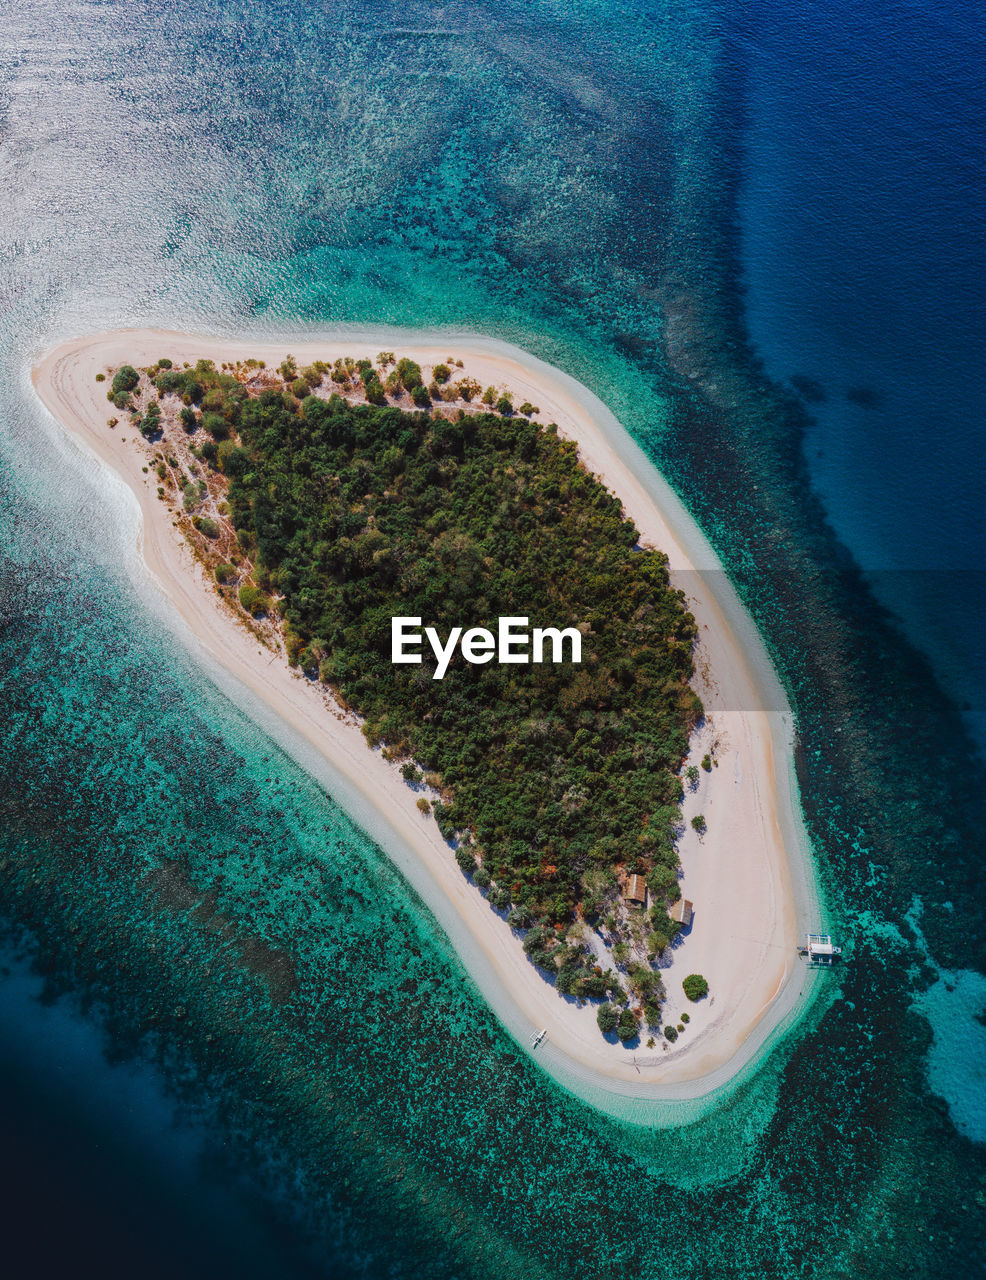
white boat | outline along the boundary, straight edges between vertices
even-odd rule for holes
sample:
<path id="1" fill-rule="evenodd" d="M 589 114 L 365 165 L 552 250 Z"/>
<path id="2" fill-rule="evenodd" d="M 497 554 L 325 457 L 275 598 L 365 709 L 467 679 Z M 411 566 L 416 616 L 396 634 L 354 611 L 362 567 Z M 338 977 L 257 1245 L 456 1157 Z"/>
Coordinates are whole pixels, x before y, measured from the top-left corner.
<path id="1" fill-rule="evenodd" d="M 810 965 L 830 966 L 842 953 L 841 947 L 834 945 L 830 935 L 809 933 L 803 946 L 799 948 L 800 954 L 805 955 Z"/>
<path id="2" fill-rule="evenodd" d="M 545 1028 L 540 1031 L 532 1035 L 530 1043 L 532 1049 L 535 1049 L 547 1035 L 547 1029 Z"/>

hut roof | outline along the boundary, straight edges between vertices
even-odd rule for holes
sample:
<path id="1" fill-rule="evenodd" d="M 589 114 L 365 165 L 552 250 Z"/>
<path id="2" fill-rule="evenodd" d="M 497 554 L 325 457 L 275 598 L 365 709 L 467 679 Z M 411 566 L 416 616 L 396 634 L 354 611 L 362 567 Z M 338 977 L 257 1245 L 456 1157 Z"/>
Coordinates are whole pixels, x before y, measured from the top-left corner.
<path id="1" fill-rule="evenodd" d="M 628 877 L 628 881 L 625 896 L 628 900 L 635 901 L 646 904 L 647 896 L 647 888 L 645 878 L 639 874 L 633 874 Z"/>
<path id="2" fill-rule="evenodd" d="M 671 920 L 684 926 L 687 927 L 691 924 L 693 916 L 693 905 L 691 901 L 681 898 L 672 907 L 669 913 Z"/>

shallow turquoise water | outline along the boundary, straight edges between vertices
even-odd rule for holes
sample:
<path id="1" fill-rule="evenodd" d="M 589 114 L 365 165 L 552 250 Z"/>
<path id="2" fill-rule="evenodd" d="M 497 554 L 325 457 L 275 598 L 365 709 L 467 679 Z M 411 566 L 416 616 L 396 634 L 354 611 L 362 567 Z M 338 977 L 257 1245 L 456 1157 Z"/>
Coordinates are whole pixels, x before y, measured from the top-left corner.
<path id="1" fill-rule="evenodd" d="M 981 877 L 982 779 L 954 712 L 869 598 L 807 489 L 798 406 L 776 395 L 748 362 L 730 310 L 735 273 L 728 222 L 736 88 L 715 10 L 672 5 L 498 6 L 373 6 L 337 9 L 271 3 L 26 5 L 4 22 L 2 162 L 10 215 L 3 232 L 4 343 L 0 360 L 0 496 L 4 913 L 44 981 L 46 999 L 102 1028 L 110 1058 L 144 1070 L 207 1155 L 179 1176 L 232 1188 L 279 1261 L 256 1258 L 256 1274 L 525 1275 L 865 1276 L 978 1274 L 983 1259 L 984 1149 L 970 1142 L 964 1102 L 976 1079 L 936 1077 L 931 1019 L 975 1020 L 974 1000 L 921 1003 L 940 966 L 984 971 Z M 770 644 L 800 720 L 799 776 L 822 879 L 852 953 L 826 1001 L 750 1081 L 696 1126 L 653 1132 L 623 1125 L 574 1102 L 533 1068 L 480 1002 L 439 929 L 392 866 L 321 788 L 215 687 L 142 599 L 125 571 L 132 535 L 116 494 L 103 491 L 46 425 L 25 380 L 30 357 L 63 335 L 148 322 L 222 332 L 300 322 L 466 326 L 516 341 L 578 377 L 604 398 L 668 475 L 710 535 Z M 194 1228 L 202 1273 L 229 1270 L 233 1216 L 217 1215 L 214 1233 Z M 662 313 L 676 326 L 669 359 L 661 344 Z M 921 936 L 909 925 L 915 894 L 922 901 Z"/>

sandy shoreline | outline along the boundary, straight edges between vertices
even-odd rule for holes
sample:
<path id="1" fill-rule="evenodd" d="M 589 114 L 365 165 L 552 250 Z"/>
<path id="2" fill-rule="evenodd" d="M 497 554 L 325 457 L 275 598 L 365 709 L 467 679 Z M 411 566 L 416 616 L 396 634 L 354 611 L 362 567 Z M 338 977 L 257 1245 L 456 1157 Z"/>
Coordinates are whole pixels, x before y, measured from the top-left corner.
<path id="1" fill-rule="evenodd" d="M 151 577 L 203 649 L 328 765 L 340 801 L 391 854 L 435 912 L 477 984 L 500 1018 L 525 1047 L 532 1030 L 548 1029 L 537 1056 L 560 1082 L 598 1104 L 605 1095 L 627 1099 L 678 1100 L 705 1096 L 737 1074 L 811 990 L 811 979 L 795 952 L 801 934 L 821 921 L 792 779 L 792 718 L 758 636 L 697 529 L 633 443 L 598 401 L 576 383 L 514 348 L 473 336 L 376 333 L 233 340 L 147 330 L 94 335 L 64 344 L 42 357 L 32 372 L 42 402 L 80 444 L 113 470 L 133 492 L 141 511 L 140 550 Z M 716 740 L 718 764 L 686 798 L 684 815 L 705 814 L 709 830 L 701 839 L 689 826 L 681 844 L 684 895 L 696 904 L 694 927 L 673 950 L 665 972 L 667 1022 L 687 1007 L 693 1021 L 677 1045 L 630 1049 L 604 1041 L 595 1025 L 595 1007 L 563 1000 L 526 959 L 515 936 L 460 873 L 433 820 L 422 817 L 395 767 L 368 750 L 358 728 L 327 711 L 317 689 L 259 647 L 257 640 L 221 608 L 156 491 L 156 477 L 142 473 L 146 455 L 133 427 L 106 427 L 113 410 L 94 375 L 125 362 L 146 366 L 165 354 L 178 363 L 208 356 L 218 363 L 256 357 L 276 366 L 290 350 L 302 364 L 343 355 L 373 355 L 382 345 L 428 366 L 454 353 L 478 382 L 503 386 L 541 406 L 540 422 L 556 421 L 561 434 L 577 441 L 583 462 L 617 494 L 646 541 L 664 550 L 699 624 L 696 686 L 708 720 L 693 740 L 690 761 L 697 762 Z M 690 1006 L 681 994 L 681 977 L 699 971 L 709 979 L 711 999 Z"/>

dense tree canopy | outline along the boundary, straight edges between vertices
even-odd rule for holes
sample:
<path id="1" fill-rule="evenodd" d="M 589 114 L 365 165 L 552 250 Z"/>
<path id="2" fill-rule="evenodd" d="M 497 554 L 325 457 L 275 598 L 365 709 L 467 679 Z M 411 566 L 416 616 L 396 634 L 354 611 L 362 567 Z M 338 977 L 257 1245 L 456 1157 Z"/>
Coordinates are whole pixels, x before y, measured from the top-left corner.
<path id="1" fill-rule="evenodd" d="M 579 464 L 575 446 L 527 419 L 482 413 L 453 420 L 400 410 L 269 390 L 252 399 L 226 398 L 225 414 L 240 439 L 220 445 L 234 523 L 260 568 L 260 587 L 281 597 L 290 657 L 311 675 L 333 684 L 347 703 L 366 717 L 366 737 L 439 777 L 443 800 L 433 810 L 445 836 L 466 842 L 465 868 L 480 862 L 501 904 L 525 907 L 531 918 L 553 926 L 569 922 L 583 897 L 586 871 L 620 865 L 647 873 L 664 923 L 663 903 L 676 895 L 674 836 L 682 787 L 677 776 L 699 705 L 688 684 L 695 627 L 679 593 L 669 588 L 665 556 L 638 546 L 638 534 L 613 496 Z M 437 682 L 427 645 L 422 666 L 392 665 L 390 628 L 392 615 L 419 616 L 444 636 L 454 626 L 495 626 L 498 616 L 528 616 L 532 626 L 580 627 L 583 635 L 583 664 L 469 665 L 457 653 L 445 678 Z"/>
<path id="2" fill-rule="evenodd" d="M 422 816 L 434 816 L 460 867 L 524 939 L 524 951 L 569 996 L 615 1000 L 600 1016 L 600 1027 L 633 1041 L 643 1025 L 659 1027 L 664 988 L 651 964 L 679 930 L 666 909 L 679 896 L 676 836 L 681 827 L 681 765 L 700 706 L 689 685 L 696 627 L 680 593 L 670 588 L 664 555 L 641 546 L 617 499 L 579 463 L 576 447 L 522 415 L 503 394 L 437 364 L 426 388 L 419 365 L 388 352 L 372 360 L 342 359 L 301 368 L 288 356 L 275 374 L 255 359 L 218 369 L 207 359 L 180 369 L 164 359 L 140 376 L 129 365 L 118 371 L 108 394 L 128 405 L 134 425 L 165 451 L 154 455 L 162 499 L 181 499 L 183 527 L 224 598 L 263 625 L 280 614 L 289 659 L 365 718 L 364 733 L 396 762 L 409 786 L 431 788 L 417 800 Z M 583 660 L 524 665 L 472 665 L 457 651 L 442 681 L 426 644 L 421 665 L 392 664 L 391 618 L 418 616 L 445 638 L 454 627 L 496 629 L 498 617 L 527 617 L 532 627 L 578 628 Z M 608 954 L 626 970 L 626 986 L 571 925 L 604 918 L 611 943 L 624 920 L 635 945 L 619 940 Z M 620 876 L 642 873 L 650 895 L 649 916 L 619 897 Z M 424 404 L 434 412 L 405 411 L 387 398 Z"/>

